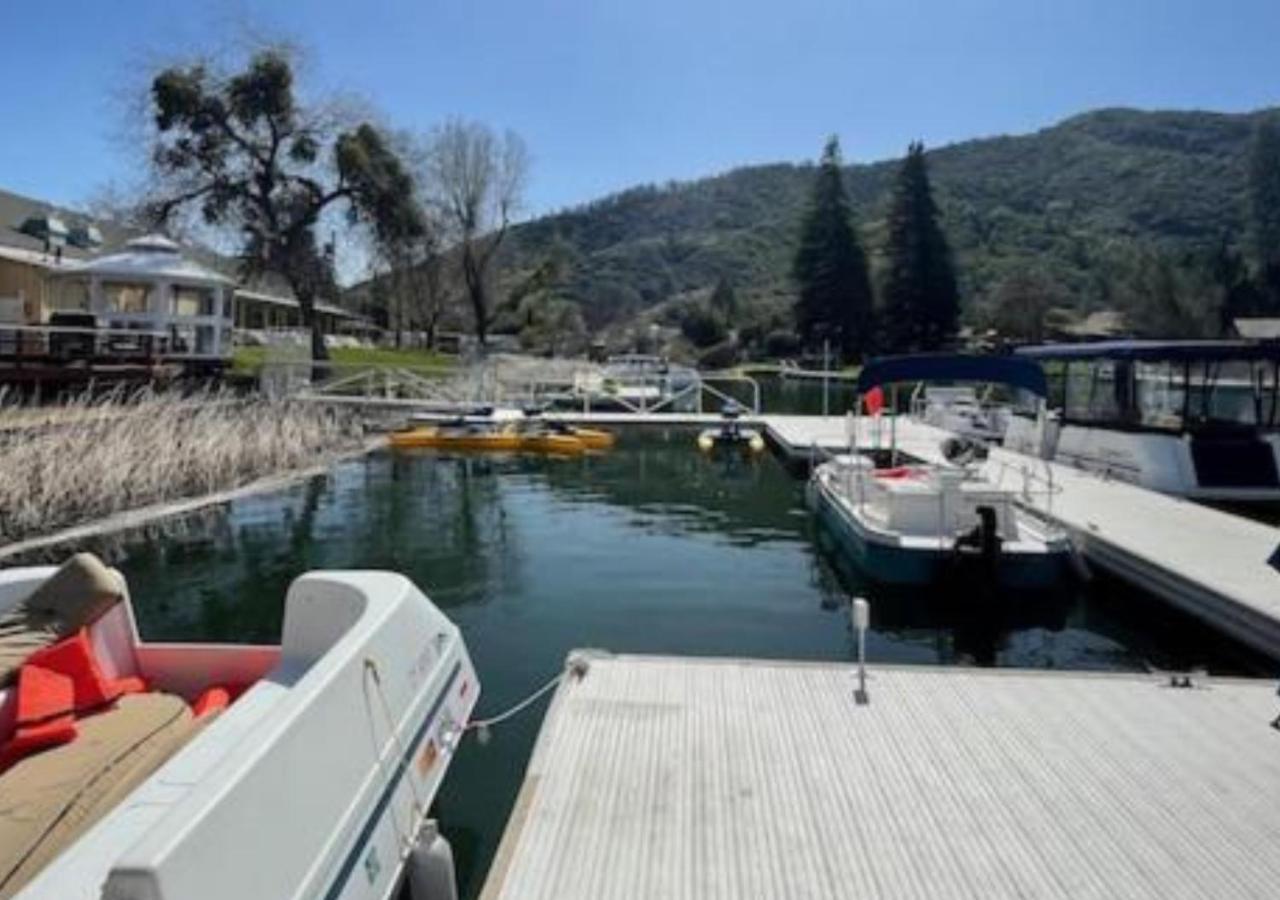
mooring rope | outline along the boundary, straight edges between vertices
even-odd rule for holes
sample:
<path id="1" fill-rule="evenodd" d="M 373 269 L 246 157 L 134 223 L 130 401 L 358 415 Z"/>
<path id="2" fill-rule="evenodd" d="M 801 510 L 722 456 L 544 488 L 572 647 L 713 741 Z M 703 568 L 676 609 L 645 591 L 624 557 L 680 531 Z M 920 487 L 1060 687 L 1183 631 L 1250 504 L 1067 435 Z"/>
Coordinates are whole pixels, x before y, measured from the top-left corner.
<path id="1" fill-rule="evenodd" d="M 489 736 L 489 729 L 519 714 L 557 686 L 568 676 L 582 678 L 590 666 L 585 658 L 574 656 L 567 661 L 565 669 L 558 673 L 537 689 L 515 704 L 498 714 L 484 719 L 472 719 L 466 726 L 465 731 L 475 730 L 479 732 L 477 736 L 481 743 L 487 743 Z"/>

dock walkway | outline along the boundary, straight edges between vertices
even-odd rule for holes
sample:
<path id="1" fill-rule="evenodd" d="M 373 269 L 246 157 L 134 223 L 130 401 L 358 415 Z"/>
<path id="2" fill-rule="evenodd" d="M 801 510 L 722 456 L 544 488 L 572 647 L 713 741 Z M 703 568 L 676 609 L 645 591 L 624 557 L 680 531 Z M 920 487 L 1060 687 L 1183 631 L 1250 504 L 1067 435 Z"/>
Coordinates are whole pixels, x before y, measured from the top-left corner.
<path id="1" fill-rule="evenodd" d="M 1280 890 L 1280 815 L 1280 732 L 1268 726 L 1280 708 L 1273 683 L 1217 679 L 1192 688 L 1175 688 L 1154 676 L 873 666 L 868 676 L 869 704 L 854 704 L 855 670 L 850 665 L 622 656 L 593 659 L 584 678 L 564 680 L 546 716 L 525 779 L 481 898 L 502 898 L 982 898 L 1274 898 Z"/>
<path id="2" fill-rule="evenodd" d="M 1280 573 L 1267 562 L 1280 547 L 1280 528 L 1200 504 L 1085 472 L 1070 466 L 1038 460 L 994 447 L 985 466 L 990 478 L 1028 487 L 1020 503 L 1068 529 L 1088 560 L 1156 594 L 1271 657 L 1280 660 Z"/>
<path id="3" fill-rule="evenodd" d="M 790 460 L 807 460 L 815 447 L 824 454 L 847 452 L 849 444 L 848 423 L 846 416 L 783 415 L 767 414 L 758 417 L 758 421 L 765 429 L 766 435 L 783 456 Z M 942 442 L 952 436 L 950 432 L 904 417 L 899 417 L 896 427 L 896 445 L 904 454 L 922 462 L 946 463 L 941 451 Z M 862 417 L 857 418 L 859 450 L 864 451 L 891 447 L 892 417 Z"/>

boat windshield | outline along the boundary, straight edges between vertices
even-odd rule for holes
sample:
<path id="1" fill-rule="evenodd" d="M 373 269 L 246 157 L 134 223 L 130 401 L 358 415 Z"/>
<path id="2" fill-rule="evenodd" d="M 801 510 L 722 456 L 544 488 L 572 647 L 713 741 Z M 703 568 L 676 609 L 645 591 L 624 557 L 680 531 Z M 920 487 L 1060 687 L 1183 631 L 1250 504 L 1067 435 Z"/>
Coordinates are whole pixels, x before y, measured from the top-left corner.
<path id="1" fill-rule="evenodd" d="M 1280 362 L 1270 359 L 1158 359 L 1136 360 L 1094 358 L 1075 360 L 1044 360 L 1049 387 L 1049 406 L 1061 410 L 1063 421 L 1176 432 L 1224 429 L 1274 429 L 1280 427 Z"/>

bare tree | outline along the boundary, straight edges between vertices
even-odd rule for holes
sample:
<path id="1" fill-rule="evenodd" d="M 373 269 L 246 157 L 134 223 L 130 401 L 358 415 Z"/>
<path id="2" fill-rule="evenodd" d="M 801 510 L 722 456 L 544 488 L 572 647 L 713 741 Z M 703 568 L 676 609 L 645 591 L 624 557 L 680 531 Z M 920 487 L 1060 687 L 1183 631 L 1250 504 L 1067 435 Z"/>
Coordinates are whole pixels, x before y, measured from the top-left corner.
<path id="1" fill-rule="evenodd" d="M 493 261 L 508 231 L 512 218 L 520 208 L 529 164 L 527 150 L 519 136 L 510 131 L 500 136 L 481 123 L 452 120 L 432 133 L 421 182 L 456 236 L 463 280 L 474 318 L 477 337 L 482 345 L 486 342 L 491 309 L 489 280 Z"/>

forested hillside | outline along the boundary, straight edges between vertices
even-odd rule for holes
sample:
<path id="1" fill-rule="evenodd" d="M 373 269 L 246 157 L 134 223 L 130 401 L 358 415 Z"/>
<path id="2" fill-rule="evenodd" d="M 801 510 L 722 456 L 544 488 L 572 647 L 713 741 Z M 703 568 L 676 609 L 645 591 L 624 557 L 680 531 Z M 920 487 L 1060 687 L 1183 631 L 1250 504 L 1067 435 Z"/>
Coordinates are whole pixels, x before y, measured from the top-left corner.
<path id="1" fill-rule="evenodd" d="M 1153 250 L 1184 258 L 1219 248 L 1224 240 L 1242 246 L 1247 238 L 1247 160 L 1249 144 L 1259 115 L 1280 119 L 1280 109 L 1246 115 L 1113 109 L 1086 113 L 1034 134 L 976 140 L 930 150 L 927 159 L 945 230 L 954 252 L 966 318 L 972 319 L 1007 281 L 1025 277 L 1030 268 L 1051 280 L 1058 303 L 1083 312 L 1117 305 L 1117 284 L 1139 255 Z M 793 289 L 789 276 L 801 217 L 814 172 L 813 165 L 780 164 L 745 168 L 690 183 L 640 187 L 580 208 L 530 221 L 515 230 L 504 260 L 505 283 L 512 284 L 550 258 L 559 259 L 556 297 L 577 304 L 590 330 L 629 320 L 650 307 L 711 287 L 723 276 L 732 283 L 746 316 L 764 320 L 763 328 L 785 325 Z M 847 167 L 846 182 L 873 269 L 878 265 L 889 184 L 898 161 Z M 855 135 L 845 135 L 847 148 L 857 148 Z"/>

